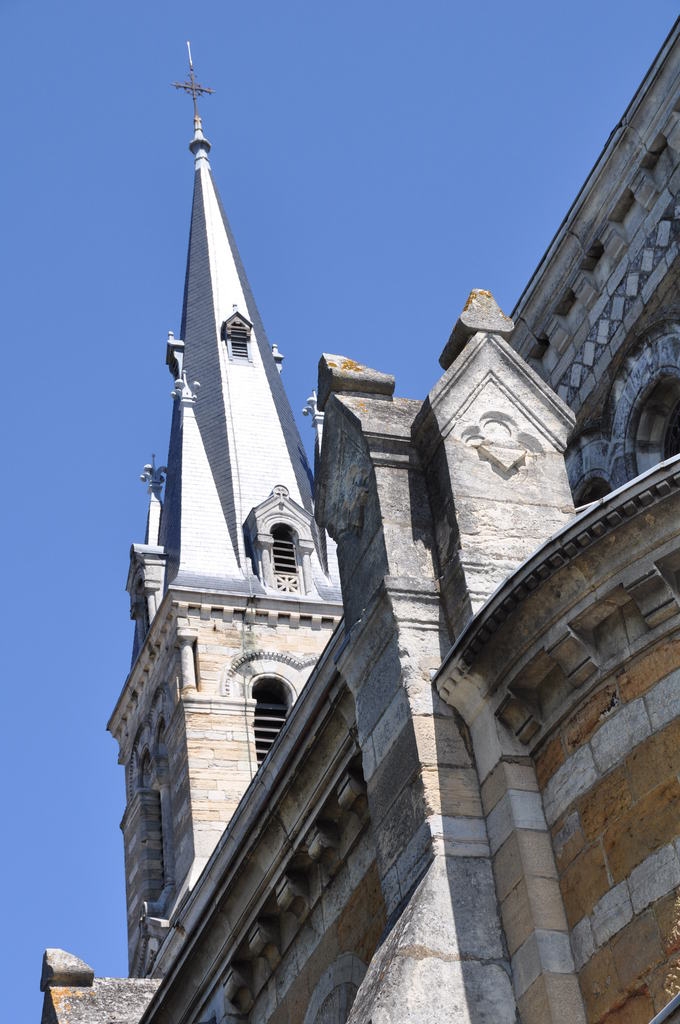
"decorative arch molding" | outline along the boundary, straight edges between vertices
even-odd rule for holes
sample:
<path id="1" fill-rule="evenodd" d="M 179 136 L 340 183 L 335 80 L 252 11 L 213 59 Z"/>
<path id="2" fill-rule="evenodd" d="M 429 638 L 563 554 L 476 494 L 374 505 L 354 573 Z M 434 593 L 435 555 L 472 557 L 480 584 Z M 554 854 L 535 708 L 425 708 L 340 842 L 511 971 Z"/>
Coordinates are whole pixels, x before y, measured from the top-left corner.
<path id="1" fill-rule="evenodd" d="M 156 784 L 164 782 L 167 775 L 167 752 L 164 731 L 168 721 L 169 699 L 166 689 L 161 686 L 155 692 L 148 711 L 138 729 L 132 745 L 126 773 L 127 793 L 128 801 L 138 788 L 142 787 L 141 774 L 144 757 L 148 753 L 152 767 Z"/>
<path id="2" fill-rule="evenodd" d="M 156 690 L 150 705 L 149 711 L 146 717 L 146 721 L 155 736 L 158 731 L 158 725 L 161 718 L 166 724 L 169 717 L 169 703 L 167 691 L 163 686 L 159 686 Z"/>
<path id="3" fill-rule="evenodd" d="M 663 433 L 663 425 L 653 423 L 653 409 L 659 406 L 659 389 L 666 391 L 665 405 L 674 404 L 671 392 L 680 400 L 680 323 L 664 321 L 650 328 L 639 340 L 635 348 L 626 359 L 612 386 L 609 401 L 612 446 L 610 454 L 610 464 L 617 469 L 615 485 L 638 475 L 663 458 L 658 435 Z M 666 409 L 664 417 L 669 419 L 672 409 Z M 619 479 L 621 469 L 624 475 Z"/>
<path id="4" fill-rule="evenodd" d="M 608 393 L 599 427 L 584 434 L 571 445 L 567 458 L 570 479 L 577 495 L 584 490 L 589 479 L 596 477 L 608 482 L 614 490 L 668 457 L 666 439 L 674 415 L 680 405 L 680 312 L 677 319 L 665 318 L 656 322 L 639 335 L 621 364 Z"/>
<path id="5" fill-rule="evenodd" d="M 284 652 L 261 650 L 255 650 L 239 655 L 233 660 L 222 681 L 221 690 L 224 696 L 242 698 L 250 694 L 252 684 L 258 677 L 269 675 L 279 678 L 291 688 L 293 701 L 297 696 L 306 678 L 306 671 L 316 663 L 316 656 L 300 657 Z"/>
<path id="6" fill-rule="evenodd" d="M 366 973 L 367 967 L 358 957 L 350 953 L 345 953 L 336 959 L 319 980 L 312 994 L 304 1019 L 304 1024 L 344 1024 L 347 1020 L 359 987 Z"/>

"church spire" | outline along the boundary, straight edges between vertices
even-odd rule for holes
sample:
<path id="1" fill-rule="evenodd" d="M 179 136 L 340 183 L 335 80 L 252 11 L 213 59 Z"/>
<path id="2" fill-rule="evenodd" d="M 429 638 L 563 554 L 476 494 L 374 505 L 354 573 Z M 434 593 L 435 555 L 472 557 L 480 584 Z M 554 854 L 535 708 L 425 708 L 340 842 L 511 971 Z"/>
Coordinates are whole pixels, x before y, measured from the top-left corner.
<path id="1" fill-rule="evenodd" d="M 313 520 L 311 474 L 279 372 L 280 354 L 272 352 L 214 182 L 196 100 L 203 92 L 190 63 L 188 82 L 175 84 L 194 100 L 194 182 L 181 330 L 167 335 L 166 360 L 173 380 L 170 440 L 166 465 L 157 467 L 154 459 L 144 467 L 143 479 L 149 490 L 149 516 L 145 544 L 132 544 L 127 585 L 135 628 L 131 670 L 108 726 L 120 744 L 120 759 L 126 766 L 128 802 L 122 825 L 125 843 L 130 971 L 140 976 L 151 971 L 175 907 L 199 875 L 274 738 L 272 731 L 262 745 L 261 710 L 274 698 L 283 713 L 293 704 L 342 613 L 335 549 Z"/>
<path id="2" fill-rule="evenodd" d="M 197 82 L 189 48 L 189 78 L 172 84 L 192 96 L 194 108 L 194 132 L 189 147 L 194 156 L 194 188 L 180 340 L 169 338 L 167 361 L 176 386 L 169 455 L 165 506 L 159 539 L 168 554 L 168 583 L 264 592 L 262 565 L 246 523 L 258 521 L 250 515 L 280 487 L 285 489 L 288 501 L 309 519 L 309 534 L 317 538 L 312 519 L 311 474 L 280 375 L 280 356 L 270 346 L 229 224 L 216 189 L 208 156 L 210 148 L 198 110 L 198 97 L 214 92 Z M 316 539 L 307 572 L 310 595 L 329 596 L 324 553 Z M 201 384 L 191 402 L 184 401 L 182 379 Z"/>

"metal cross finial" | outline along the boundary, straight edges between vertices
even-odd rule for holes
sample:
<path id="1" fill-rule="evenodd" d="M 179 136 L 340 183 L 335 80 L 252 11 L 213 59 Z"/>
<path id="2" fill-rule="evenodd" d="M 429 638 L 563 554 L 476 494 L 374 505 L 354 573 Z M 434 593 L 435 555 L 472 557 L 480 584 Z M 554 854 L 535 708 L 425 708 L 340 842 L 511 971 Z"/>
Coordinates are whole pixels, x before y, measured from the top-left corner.
<path id="1" fill-rule="evenodd" d="M 189 80 L 181 83 L 177 82 L 171 83 L 175 88 L 180 89 L 192 95 L 194 110 L 194 117 L 195 123 L 200 122 L 197 103 L 198 96 L 215 93 L 213 89 L 204 87 L 196 80 L 191 53 L 190 42 L 187 40 L 187 45 L 189 64 Z"/>

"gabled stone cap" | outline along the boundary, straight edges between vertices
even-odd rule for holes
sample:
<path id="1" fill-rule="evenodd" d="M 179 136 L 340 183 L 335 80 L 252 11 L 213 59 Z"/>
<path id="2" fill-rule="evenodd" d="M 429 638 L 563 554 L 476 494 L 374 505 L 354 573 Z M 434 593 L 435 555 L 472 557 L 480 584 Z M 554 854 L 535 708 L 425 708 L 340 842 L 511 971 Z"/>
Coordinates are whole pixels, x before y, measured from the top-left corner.
<path id="1" fill-rule="evenodd" d="M 463 310 L 454 326 L 448 341 L 439 358 L 440 365 L 446 370 L 450 367 L 470 337 L 479 332 L 493 333 L 507 339 L 514 329 L 514 322 L 502 312 L 491 292 L 483 289 L 473 289 L 470 293 Z"/>
<path id="2" fill-rule="evenodd" d="M 62 949 L 56 948 L 49 948 L 44 951 L 40 986 L 40 990 L 44 992 L 49 987 L 91 987 L 94 980 L 94 970 L 84 961 Z"/>
<path id="3" fill-rule="evenodd" d="M 347 392 L 389 397 L 393 396 L 395 385 L 394 376 L 372 369 L 345 356 L 324 353 L 319 362 L 318 389 L 318 408 L 323 410 L 331 392 Z"/>

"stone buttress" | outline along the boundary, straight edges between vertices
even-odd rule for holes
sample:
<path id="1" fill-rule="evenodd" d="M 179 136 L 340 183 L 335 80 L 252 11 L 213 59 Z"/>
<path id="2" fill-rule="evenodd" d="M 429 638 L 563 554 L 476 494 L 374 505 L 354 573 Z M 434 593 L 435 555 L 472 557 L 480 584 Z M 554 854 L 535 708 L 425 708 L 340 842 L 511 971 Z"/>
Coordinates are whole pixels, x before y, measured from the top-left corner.
<path id="1" fill-rule="evenodd" d="M 473 292 L 443 356 L 446 372 L 424 403 L 393 398 L 394 379 L 339 356 L 323 356 L 319 369 L 319 403 L 325 411 L 323 450 L 317 484 L 317 516 L 337 543 L 348 639 L 336 664 L 355 698 L 357 727 L 388 926 L 359 991 L 349 1020 L 385 1024 L 389 1021 L 515 1022 L 517 988 L 500 914 L 475 748 L 467 724 L 438 694 L 431 680 L 451 642 L 500 582 L 573 513 L 562 454 L 571 420 L 569 411 L 507 345 L 508 322 L 488 293 Z M 567 974 L 573 1021 L 584 1019 L 567 941 L 550 949 Z"/>

